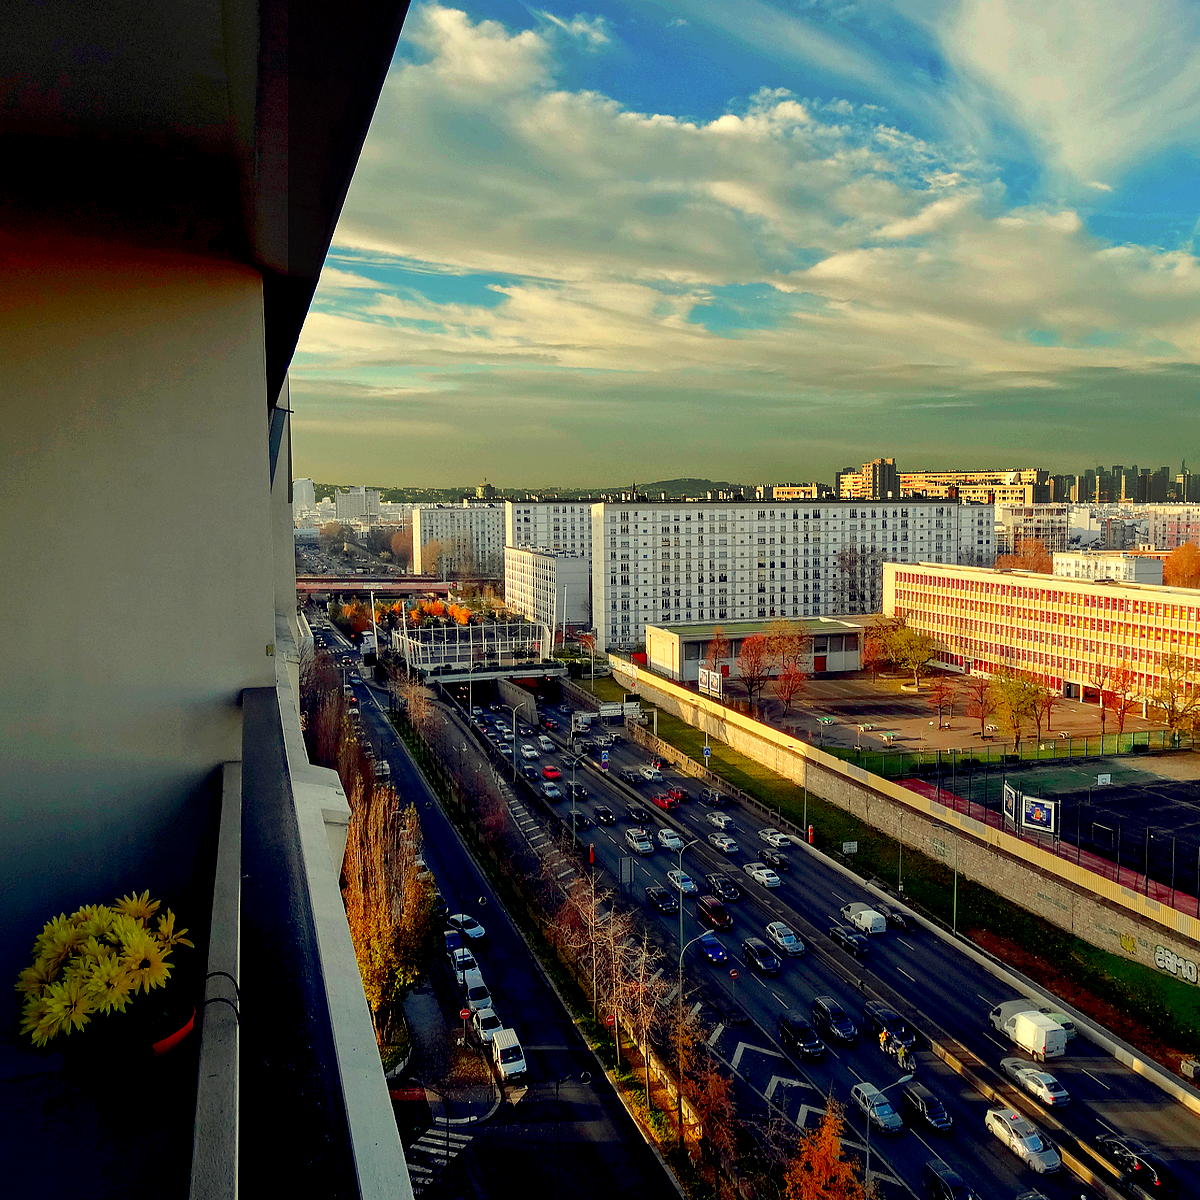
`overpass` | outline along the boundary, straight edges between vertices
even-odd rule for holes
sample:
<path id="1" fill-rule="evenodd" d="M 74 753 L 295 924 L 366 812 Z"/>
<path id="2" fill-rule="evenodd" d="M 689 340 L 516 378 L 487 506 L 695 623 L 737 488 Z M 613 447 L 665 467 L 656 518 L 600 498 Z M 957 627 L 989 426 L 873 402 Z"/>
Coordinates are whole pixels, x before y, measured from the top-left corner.
<path id="1" fill-rule="evenodd" d="M 479 578 L 448 580 L 422 575 L 390 576 L 349 575 L 342 576 L 298 575 L 296 585 L 298 594 L 305 596 L 328 593 L 346 595 L 366 595 L 372 591 L 378 596 L 408 596 L 433 594 L 448 598 L 453 592 L 495 581 Z"/>

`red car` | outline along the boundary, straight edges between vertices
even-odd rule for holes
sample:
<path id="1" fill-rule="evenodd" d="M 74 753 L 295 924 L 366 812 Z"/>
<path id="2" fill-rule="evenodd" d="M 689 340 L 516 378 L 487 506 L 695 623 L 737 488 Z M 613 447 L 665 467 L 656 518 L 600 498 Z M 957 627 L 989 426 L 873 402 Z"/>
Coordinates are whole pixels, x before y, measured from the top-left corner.
<path id="1" fill-rule="evenodd" d="M 542 772 L 543 777 L 548 780 L 557 780 L 561 778 L 561 771 L 555 766 L 551 764 L 543 767 Z"/>
<path id="2" fill-rule="evenodd" d="M 670 794 L 657 794 L 651 798 L 654 805 L 664 810 L 672 810 L 678 806 L 679 801 Z"/>
<path id="3" fill-rule="evenodd" d="M 543 718 L 543 727 L 548 730 L 557 730 L 558 726 L 558 722 L 552 718 Z"/>
<path id="4" fill-rule="evenodd" d="M 681 802 L 688 799 L 688 795 L 686 791 L 680 787 L 673 786 L 667 789 L 667 795 L 676 801 Z"/>

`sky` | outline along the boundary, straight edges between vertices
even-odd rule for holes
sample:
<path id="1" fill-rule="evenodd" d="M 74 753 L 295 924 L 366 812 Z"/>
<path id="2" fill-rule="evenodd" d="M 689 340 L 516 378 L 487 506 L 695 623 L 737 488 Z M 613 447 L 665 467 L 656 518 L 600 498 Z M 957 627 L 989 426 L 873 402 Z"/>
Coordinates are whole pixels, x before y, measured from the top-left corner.
<path id="1" fill-rule="evenodd" d="M 290 374 L 296 476 L 386 486 L 586 487 L 694 476 L 742 482 L 830 482 L 837 468 L 891 455 L 902 469 L 1037 466 L 1073 474 L 1098 463 L 1177 468 L 1200 449 L 1200 10 L 1195 1 L 1046 0 L 606 0 L 579 10 L 486 0 L 461 7 L 413 3 L 354 177 Z"/>

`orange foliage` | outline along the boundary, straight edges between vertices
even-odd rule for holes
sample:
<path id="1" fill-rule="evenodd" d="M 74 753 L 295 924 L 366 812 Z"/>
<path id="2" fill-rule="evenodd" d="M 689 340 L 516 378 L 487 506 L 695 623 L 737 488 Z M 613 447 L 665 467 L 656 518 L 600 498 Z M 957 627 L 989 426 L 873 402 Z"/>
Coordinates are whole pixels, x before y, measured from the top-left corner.
<path id="1" fill-rule="evenodd" d="M 1013 569 L 1046 574 L 1053 574 L 1053 560 L 1041 539 L 1023 539 L 1019 544 L 1015 554 L 997 556 L 994 566 L 998 569 Z"/>
<path id="2" fill-rule="evenodd" d="M 1183 543 L 1166 558 L 1163 569 L 1163 583 L 1168 586 L 1191 588 L 1200 588 L 1200 548 L 1194 542 L 1188 541 Z"/>

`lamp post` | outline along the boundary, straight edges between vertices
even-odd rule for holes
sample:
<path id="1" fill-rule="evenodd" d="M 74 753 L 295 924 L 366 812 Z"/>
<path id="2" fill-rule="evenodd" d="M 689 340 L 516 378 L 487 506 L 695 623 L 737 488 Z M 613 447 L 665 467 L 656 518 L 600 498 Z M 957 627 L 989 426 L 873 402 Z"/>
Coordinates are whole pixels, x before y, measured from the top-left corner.
<path id="1" fill-rule="evenodd" d="M 682 1107 L 682 1078 L 683 1074 L 681 1049 L 682 1037 L 683 1003 L 682 966 L 684 955 L 687 949 L 701 939 L 705 934 L 699 934 L 685 944 L 682 943 L 682 902 L 680 906 L 681 918 L 680 923 L 681 929 L 680 938 L 681 946 L 678 963 L 677 1024 L 676 1036 L 677 1070 L 676 1088 L 677 1092 L 677 1126 L 679 1139 L 681 1146 L 683 1142 Z"/>
<path id="2" fill-rule="evenodd" d="M 556 1136 L 555 1175 L 555 1198 L 558 1200 L 559 1192 L 560 1166 L 560 1132 L 561 1114 L 559 1098 L 561 1083 L 576 1080 L 585 1086 L 591 1079 L 591 1072 L 584 1071 L 577 1076 L 571 1075 L 555 1079 L 555 1109 L 556 1119 L 555 1124 Z"/>
<path id="3" fill-rule="evenodd" d="M 868 1112 L 864 1174 L 864 1190 L 869 1190 L 870 1184 L 870 1138 L 872 1121 Z M 902 1076 L 890 1085 L 879 1090 L 880 1094 L 906 1083 L 912 1080 L 914 1076 L 910 1073 Z"/>

